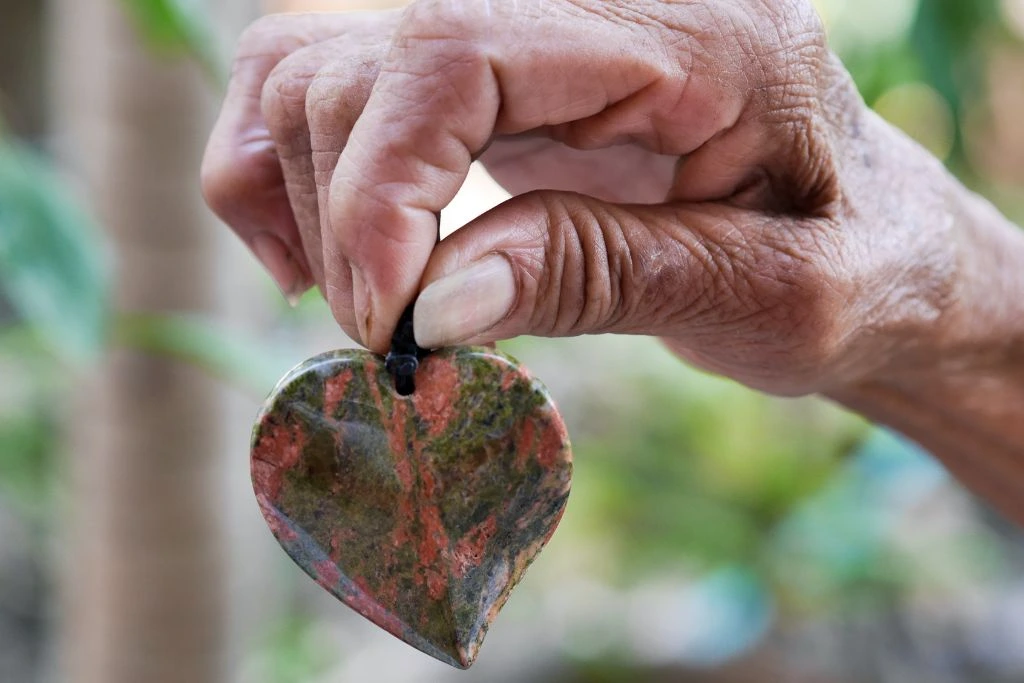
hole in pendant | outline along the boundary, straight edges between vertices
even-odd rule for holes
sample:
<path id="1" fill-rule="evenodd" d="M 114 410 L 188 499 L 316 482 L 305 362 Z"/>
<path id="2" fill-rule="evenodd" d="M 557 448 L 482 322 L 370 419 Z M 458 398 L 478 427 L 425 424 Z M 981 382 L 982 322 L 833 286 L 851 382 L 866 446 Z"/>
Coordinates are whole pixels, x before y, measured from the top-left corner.
<path id="1" fill-rule="evenodd" d="M 415 390 L 414 380 L 412 376 L 402 375 L 396 375 L 394 384 L 396 392 L 401 396 L 409 396 L 413 394 Z"/>
<path id="2" fill-rule="evenodd" d="M 415 392 L 414 376 L 418 368 L 419 361 L 415 354 L 403 354 L 389 353 L 386 359 L 386 368 L 393 378 L 396 392 L 402 396 L 409 396 Z"/>
<path id="3" fill-rule="evenodd" d="M 413 328 L 413 307 L 411 303 L 405 310 L 392 337 L 392 343 L 391 348 L 385 359 L 385 365 L 388 372 L 392 375 L 396 392 L 401 396 L 409 396 L 415 392 L 414 377 L 420 361 L 428 352 L 416 344 Z"/>

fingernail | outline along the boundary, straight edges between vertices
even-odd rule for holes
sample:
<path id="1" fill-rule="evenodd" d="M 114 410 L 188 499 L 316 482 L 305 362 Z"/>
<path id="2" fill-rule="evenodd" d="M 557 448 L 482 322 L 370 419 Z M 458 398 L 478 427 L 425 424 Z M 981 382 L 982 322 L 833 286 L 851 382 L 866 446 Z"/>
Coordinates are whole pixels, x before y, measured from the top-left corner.
<path id="1" fill-rule="evenodd" d="M 308 288 L 299 265 L 294 260 L 285 244 L 277 237 L 269 233 L 261 233 L 251 239 L 251 249 L 269 273 L 289 303 L 294 307 L 301 296 Z"/>
<path id="2" fill-rule="evenodd" d="M 484 333 L 505 318 L 513 307 L 516 297 L 516 281 L 511 265 L 505 257 L 493 254 L 436 281 L 425 288 L 416 301 L 414 316 L 414 330 L 417 343 L 424 348 L 435 348 L 458 343 Z"/>
<path id="3" fill-rule="evenodd" d="M 358 268 L 353 265 L 351 269 L 353 305 L 356 317 L 357 330 L 361 338 L 359 341 L 369 348 L 373 342 L 372 337 L 373 317 L 372 302 L 366 282 Z"/>

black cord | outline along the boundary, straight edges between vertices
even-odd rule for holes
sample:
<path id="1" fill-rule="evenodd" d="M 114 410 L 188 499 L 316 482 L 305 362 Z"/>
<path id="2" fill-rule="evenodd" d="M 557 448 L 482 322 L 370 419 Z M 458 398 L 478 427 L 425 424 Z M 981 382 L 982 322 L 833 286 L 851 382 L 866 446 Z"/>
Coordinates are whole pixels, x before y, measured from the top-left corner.
<path id="1" fill-rule="evenodd" d="M 385 359 L 386 368 L 393 376 L 396 390 L 400 395 L 405 396 L 411 395 L 415 390 L 414 376 L 419 366 L 420 361 L 430 352 L 416 344 L 413 328 L 413 311 L 414 305 L 410 304 L 403 313 L 393 335 L 391 348 Z"/>
<path id="2" fill-rule="evenodd" d="M 420 361 L 430 352 L 416 344 L 413 327 L 413 319 L 414 301 L 404 311 L 393 334 L 391 348 L 385 359 L 386 369 L 392 374 L 397 393 L 403 396 L 411 395 L 415 390 L 414 376 L 419 366 Z M 435 216 L 437 223 L 437 241 L 440 241 L 440 226 L 441 216 L 439 211 Z"/>

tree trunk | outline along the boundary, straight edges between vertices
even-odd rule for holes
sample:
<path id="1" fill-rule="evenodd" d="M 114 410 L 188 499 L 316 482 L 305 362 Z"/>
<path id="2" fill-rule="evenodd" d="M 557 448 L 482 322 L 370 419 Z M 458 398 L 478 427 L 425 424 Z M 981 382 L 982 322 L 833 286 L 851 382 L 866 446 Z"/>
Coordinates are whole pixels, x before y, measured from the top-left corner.
<path id="1" fill-rule="evenodd" d="M 43 35 L 43 4 L 37 0 L 4 0 L 0 14 L 0 116 L 12 133 L 37 142 L 43 135 L 45 124 L 44 83 L 42 66 L 44 62 Z"/>
<path id="2" fill-rule="evenodd" d="M 115 347 L 81 388 L 77 412 L 68 441 L 70 509 L 67 540 L 62 546 L 62 624 L 59 680 L 80 683 L 204 683 L 222 680 L 224 627 L 223 568 L 215 475 L 219 453 L 220 397 L 216 384 L 197 369 L 164 358 Z M 214 306 L 214 229 L 199 196 L 197 174 L 214 99 L 211 87 L 194 64 L 147 50 L 115 0 L 52 0 L 53 56 L 56 64 L 53 120 L 58 134 L 56 147 L 108 231 L 116 264 L 115 307 L 122 312 L 206 311 Z"/>

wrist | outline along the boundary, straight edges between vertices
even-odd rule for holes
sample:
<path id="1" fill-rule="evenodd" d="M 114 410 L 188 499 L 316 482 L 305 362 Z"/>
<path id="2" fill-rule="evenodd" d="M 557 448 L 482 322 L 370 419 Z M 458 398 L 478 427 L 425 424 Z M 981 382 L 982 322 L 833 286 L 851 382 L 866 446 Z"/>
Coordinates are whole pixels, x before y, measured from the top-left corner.
<path id="1" fill-rule="evenodd" d="M 898 430 L 930 451 L 963 483 L 1015 520 L 1024 519 L 1024 234 L 989 203 L 963 187 L 935 158 L 862 106 L 850 110 L 835 129 L 843 193 L 839 224 L 864 239 L 857 250 L 862 259 L 847 311 L 856 322 L 845 329 L 851 339 L 841 363 L 851 370 L 821 393 L 872 420 Z"/>
<path id="2" fill-rule="evenodd" d="M 956 384 L 975 378 L 1018 372 L 1024 362 L 1024 234 L 987 201 L 965 188 L 931 155 L 869 111 L 860 122 L 864 131 L 847 158 L 861 155 L 882 162 L 860 170 L 860 177 L 848 183 L 858 193 L 849 197 L 856 213 L 866 213 L 856 205 L 882 203 L 881 213 L 910 225 L 902 231 L 907 258 L 899 272 L 892 276 L 892 304 L 881 321 L 871 321 L 875 361 L 866 365 L 867 371 L 829 394 L 849 394 L 863 387 L 904 392 L 934 391 L 939 385 Z"/>

